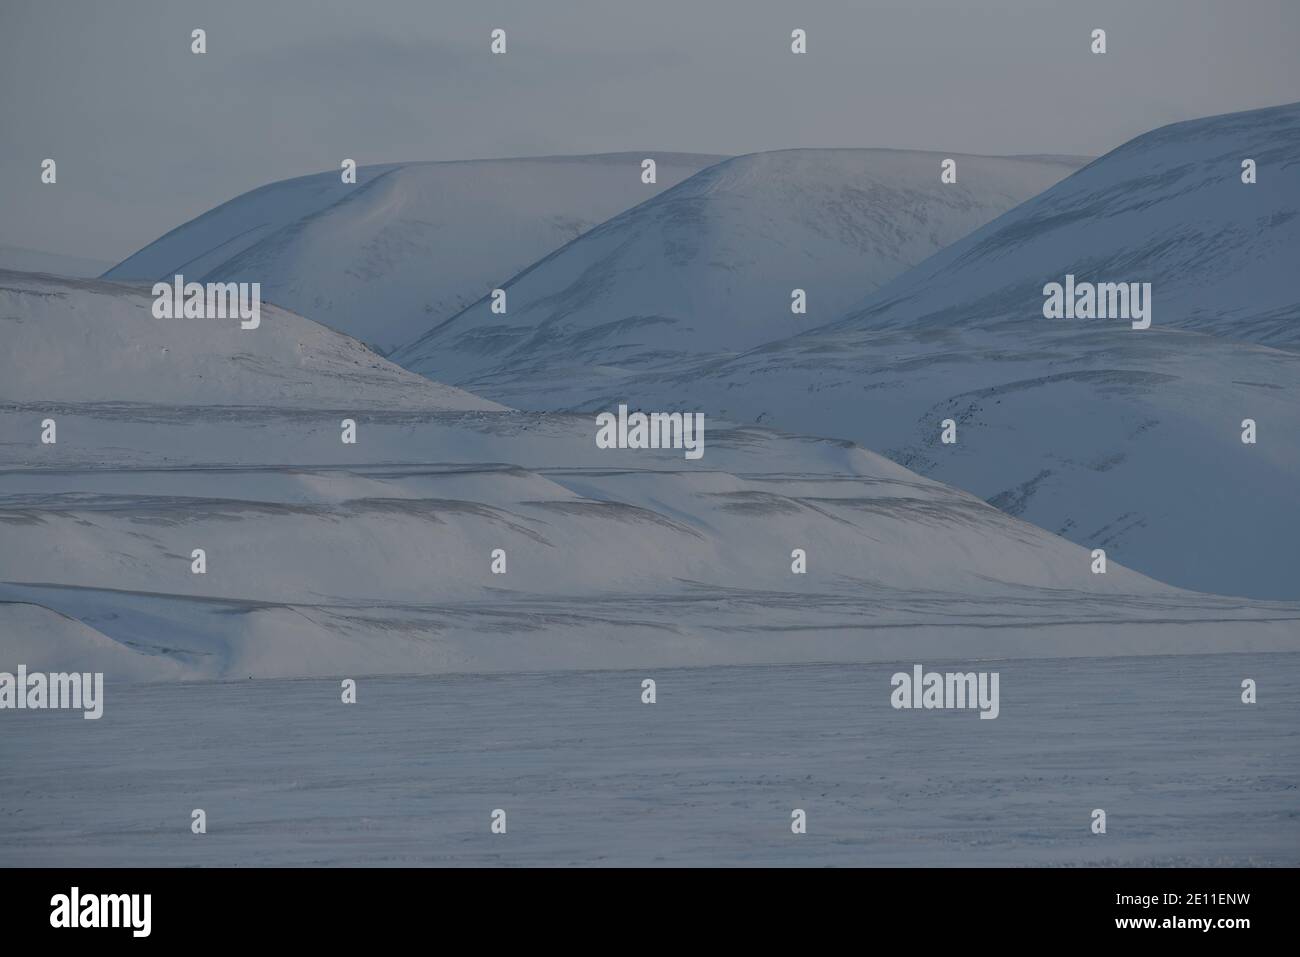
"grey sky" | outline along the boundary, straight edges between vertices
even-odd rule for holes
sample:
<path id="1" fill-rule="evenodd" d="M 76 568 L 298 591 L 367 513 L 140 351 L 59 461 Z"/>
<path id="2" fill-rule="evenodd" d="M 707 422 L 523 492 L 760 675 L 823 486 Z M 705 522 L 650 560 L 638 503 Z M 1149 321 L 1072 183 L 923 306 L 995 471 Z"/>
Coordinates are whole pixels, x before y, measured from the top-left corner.
<path id="1" fill-rule="evenodd" d="M 239 193 L 277 179 L 333 168 L 347 155 L 360 163 L 654 149 L 728 153 L 815 146 L 903 147 L 989 153 L 1102 153 L 1146 129 L 1182 119 L 1300 100 L 1300 3 L 1295 0 L 555 0 L 149 0 L 2 0 L 0 21 L 0 243 L 117 261 L 169 229 Z M 790 30 L 807 29 L 810 52 L 800 58 L 789 53 Z M 506 56 L 488 53 L 489 31 L 498 26 L 509 32 Z M 1105 27 L 1110 51 L 1103 57 L 1088 53 L 1089 32 Z M 58 161 L 58 185 L 40 184 L 40 161 L 48 156 Z M 190 31 L 208 30 L 208 54 L 190 54 Z"/>

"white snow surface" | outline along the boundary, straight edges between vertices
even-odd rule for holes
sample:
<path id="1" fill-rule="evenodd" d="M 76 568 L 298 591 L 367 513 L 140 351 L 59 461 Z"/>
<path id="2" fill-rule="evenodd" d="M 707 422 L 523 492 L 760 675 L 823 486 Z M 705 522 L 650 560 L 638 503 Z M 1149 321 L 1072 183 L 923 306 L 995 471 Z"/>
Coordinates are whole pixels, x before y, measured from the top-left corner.
<path id="1" fill-rule="evenodd" d="M 103 717 L 88 722 L 75 712 L 9 711 L 0 754 L 23 772 L 0 775 L 0 865 L 29 866 L 943 866 L 1295 866 L 1300 863 L 1300 817 L 1295 812 L 1295 783 L 1300 771 L 1300 655 L 1010 660 L 982 665 L 921 659 L 936 671 L 996 670 L 1000 675 L 1000 716 L 983 721 L 972 711 L 896 711 L 889 704 L 891 674 L 913 663 L 655 669 L 658 704 L 640 703 L 644 671 L 357 678 L 357 704 L 343 706 L 338 679 L 125 685 L 106 681 Z M 1260 677 L 1260 704 L 1246 707 L 1239 700 L 1241 675 Z M 206 809 L 209 833 L 198 839 L 190 832 L 189 808 Z M 493 835 L 488 826 L 492 808 L 508 810 L 508 834 Z M 1090 809 L 1107 809 L 1107 835 L 1091 834 Z M 806 810 L 807 834 L 791 835 L 791 809 Z"/>

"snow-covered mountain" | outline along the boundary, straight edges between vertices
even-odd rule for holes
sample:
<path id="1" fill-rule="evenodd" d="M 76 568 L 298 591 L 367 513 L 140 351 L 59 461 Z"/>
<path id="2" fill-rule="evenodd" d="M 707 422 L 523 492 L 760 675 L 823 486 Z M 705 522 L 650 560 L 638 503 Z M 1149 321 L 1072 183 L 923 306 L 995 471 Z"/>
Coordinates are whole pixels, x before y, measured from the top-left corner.
<path id="1" fill-rule="evenodd" d="M 1 314 L 15 345 L 0 356 L 2 380 L 22 382 L 0 402 L 0 667 L 21 662 L 35 670 L 91 660 L 113 679 L 319 675 L 933 657 L 1044 656 L 1300 648 L 1300 606 L 1201 596 L 1169 587 L 1116 565 L 1096 576 L 1087 551 L 850 443 L 797 437 L 708 419 L 703 459 L 688 460 L 680 450 L 597 449 L 593 417 L 507 411 L 400 370 L 344 338 L 289 313 L 267 314 L 259 330 L 227 330 L 219 320 L 154 320 L 139 289 L 7 274 Z M 46 417 L 57 420 L 57 443 L 39 441 Z M 806 550 L 807 574 L 792 574 L 792 550 Z M 340 441 L 344 416 L 357 423 L 356 444 Z M 194 549 L 205 550 L 205 573 L 194 574 Z M 505 574 L 493 574 L 495 549 L 505 553 Z"/>
<path id="2" fill-rule="evenodd" d="M 595 225 L 677 183 L 723 157 L 697 154 L 656 153 L 657 182 L 649 186 L 641 181 L 643 153 L 379 165 L 358 168 L 356 184 L 344 184 L 339 170 L 273 183 L 240 196 L 175 229 L 105 273 L 104 279 L 157 281 L 181 273 L 188 281 L 261 281 L 264 298 L 386 351 L 410 340 L 486 294 L 520 270 Z"/>
<path id="3" fill-rule="evenodd" d="M 844 320 L 737 356 L 706 357 L 670 373 L 531 382 L 521 375 L 479 376 L 475 391 L 527 408 L 601 408 L 617 397 L 653 407 L 667 401 L 740 420 L 858 441 L 917 471 L 965 489 L 1014 514 L 1165 581 L 1202 591 L 1270 598 L 1300 598 L 1300 516 L 1295 493 L 1300 465 L 1300 300 L 1290 267 L 1300 259 L 1300 163 L 1300 107 L 1289 106 L 1182 123 L 1141 136 L 894 280 Z M 1152 282 L 1152 328 L 1137 331 L 1125 320 L 1043 319 L 1044 285 L 1071 274 L 1083 281 Z M 941 444 L 941 422 L 951 417 L 958 427 L 956 445 Z M 1242 158 L 1256 159 L 1258 183 L 1241 183 Z M 1243 444 L 1243 421 L 1256 422 L 1258 442 Z"/>
<path id="4" fill-rule="evenodd" d="M 1300 252 L 1300 103 L 1276 107 L 1176 123 L 1137 137 L 1052 188 L 949 247 L 853 310 L 843 324 L 859 328 L 950 326 L 1042 315 L 1044 285 L 1073 274 L 1079 282 L 1151 282 L 1154 327 L 1187 329 L 1283 347 L 1300 347 L 1300 292 L 1291 280 Z M 1253 160 L 1256 183 L 1243 183 L 1245 160 Z"/>
<path id="5" fill-rule="evenodd" d="M 709 352 L 737 352 L 834 319 L 881 284 L 1074 171 L 1083 161 L 1071 158 L 1008 158 L 870 149 L 804 150 L 757 153 L 724 161 L 590 231 L 506 283 L 506 313 L 497 312 L 486 297 L 392 356 L 408 368 L 451 382 L 496 381 L 504 374 L 533 382 L 673 363 Z M 956 162 L 957 183 L 941 183 L 941 163 L 948 157 Z M 806 313 L 792 312 L 795 289 L 805 290 Z"/>

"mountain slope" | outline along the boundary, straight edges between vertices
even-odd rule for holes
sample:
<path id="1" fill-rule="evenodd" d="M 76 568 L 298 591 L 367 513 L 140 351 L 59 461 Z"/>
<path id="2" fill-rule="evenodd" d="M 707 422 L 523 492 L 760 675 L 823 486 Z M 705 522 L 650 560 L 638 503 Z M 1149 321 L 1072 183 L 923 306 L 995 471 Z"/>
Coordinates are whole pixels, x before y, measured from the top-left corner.
<path id="1" fill-rule="evenodd" d="M 64 280 L 42 275 L 0 271 L 0 328 L 5 332 L 6 360 L 0 382 L 0 402 L 133 402 L 172 406 L 212 405 L 328 408 L 345 396 L 355 408 L 412 408 L 441 411 L 502 408 L 496 404 L 411 374 L 376 356 L 359 343 L 287 311 L 263 304 L 258 328 L 242 329 L 239 319 L 155 319 L 150 290 L 96 280 Z"/>
<path id="2" fill-rule="evenodd" d="M 459 382 L 482 381 L 492 390 L 505 378 L 527 383 L 671 363 L 715 351 L 736 352 L 837 317 L 865 293 L 1078 168 L 1072 159 L 1018 159 L 956 155 L 958 183 L 940 182 L 942 153 L 844 149 L 777 151 L 726 160 L 604 223 L 506 283 L 508 311 L 499 315 L 485 298 L 393 355 L 397 362 L 435 378 Z M 792 314 L 793 289 L 806 291 L 807 314 Z"/>
<path id="3" fill-rule="evenodd" d="M 266 316 L 259 330 L 222 332 L 220 320 L 141 320 L 147 296 L 121 286 L 7 275 L 3 316 L 22 339 L 0 356 L 0 380 L 23 384 L 0 400 L 0 621 L 0 668 L 21 662 L 38 671 L 94 654 L 110 678 L 288 676 L 771 662 L 897 660 L 908 657 L 1047 656 L 1225 650 L 1294 650 L 1300 646 L 1300 606 L 1216 598 L 1171 588 L 1117 565 L 1095 576 L 1085 550 L 850 443 L 796 437 L 709 419 L 703 459 L 687 460 L 680 450 L 600 450 L 592 417 L 517 412 L 480 402 L 365 355 L 358 344 L 285 312 Z M 356 444 L 340 442 L 339 419 L 351 411 L 357 422 Z M 40 422 L 57 418 L 58 443 L 40 443 Z M 807 552 L 807 574 L 791 573 L 793 549 Z M 225 334 L 248 346 L 214 357 Z M 194 549 L 204 550 L 204 571 L 194 572 Z M 497 548 L 507 562 L 501 575 L 492 570 Z"/>
<path id="4" fill-rule="evenodd" d="M 1296 476 L 1300 474 L 1300 302 L 1291 274 L 1300 252 L 1297 200 L 1300 107 L 1288 106 L 1178 124 L 1140 137 L 894 280 L 844 320 L 734 357 L 707 358 L 682 370 L 608 384 L 597 378 L 546 393 L 552 408 L 598 408 L 617 393 L 648 405 L 669 401 L 733 418 L 861 442 L 920 472 L 975 493 L 1009 512 L 1168 582 L 1193 589 L 1261 598 L 1300 598 L 1300 510 L 1295 507 Z M 1126 320 L 1043 319 L 1043 286 L 1071 272 L 1082 281 L 1151 281 L 1153 304 L 1152 328 L 1135 331 Z M 1241 157 L 1258 160 L 1259 183 L 1245 186 L 1239 180 Z M 940 443 L 941 422 L 951 417 L 959 429 L 955 446 Z M 1241 442 L 1245 419 L 1256 422 L 1258 443 Z"/>
<path id="5" fill-rule="evenodd" d="M 1073 273 L 1079 282 L 1151 282 L 1154 303 L 1153 324 L 1285 347 L 1300 347 L 1300 292 L 1291 280 L 1300 247 L 1300 103 L 1179 123 L 1141 135 L 935 256 L 853 310 L 843 321 L 845 327 L 946 326 L 1042 316 L 1043 286 Z M 1257 183 L 1242 183 L 1242 160 L 1255 160 Z"/>
<path id="6" fill-rule="evenodd" d="M 657 184 L 641 183 L 641 153 L 401 164 L 358 168 L 356 184 L 343 184 L 338 170 L 274 183 L 242 195 L 173 230 L 104 274 L 112 280 L 156 280 L 182 273 L 188 281 L 261 281 L 264 298 L 387 351 L 409 340 L 484 295 L 524 267 L 597 224 L 723 158 L 708 155 L 656 153 Z"/>

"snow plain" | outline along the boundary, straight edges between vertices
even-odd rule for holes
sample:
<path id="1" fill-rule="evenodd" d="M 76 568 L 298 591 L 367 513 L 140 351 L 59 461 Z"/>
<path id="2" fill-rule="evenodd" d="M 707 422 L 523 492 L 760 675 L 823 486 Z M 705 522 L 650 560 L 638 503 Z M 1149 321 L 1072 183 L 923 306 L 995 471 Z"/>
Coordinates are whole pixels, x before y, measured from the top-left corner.
<path id="1" fill-rule="evenodd" d="M 503 865 L 1286 866 L 1300 865 L 1300 824 L 1294 801 L 1300 773 L 1300 655 L 1218 655 L 1115 659 L 1008 660 L 979 666 L 1001 673 L 1001 716 L 990 722 L 969 711 L 894 711 L 889 704 L 889 677 L 900 665 L 787 666 L 358 679 L 358 703 L 343 706 L 337 679 L 107 686 L 104 717 L 90 722 L 73 713 L 19 712 L 3 716 L 19 730 L 0 738 L 0 757 L 22 773 L 0 775 L 0 865 L 107 866 Z M 1259 680 L 1259 704 L 1239 703 L 1241 678 Z M 207 811 L 208 834 L 190 833 L 191 809 Z M 489 814 L 507 810 L 507 834 L 489 834 Z M 1089 833 L 1093 808 L 1107 810 L 1107 834 Z M 641 680 L 657 679 L 657 704 L 641 704 Z M 793 808 L 808 812 L 807 834 L 789 831 Z"/>

